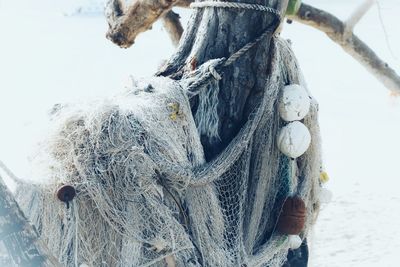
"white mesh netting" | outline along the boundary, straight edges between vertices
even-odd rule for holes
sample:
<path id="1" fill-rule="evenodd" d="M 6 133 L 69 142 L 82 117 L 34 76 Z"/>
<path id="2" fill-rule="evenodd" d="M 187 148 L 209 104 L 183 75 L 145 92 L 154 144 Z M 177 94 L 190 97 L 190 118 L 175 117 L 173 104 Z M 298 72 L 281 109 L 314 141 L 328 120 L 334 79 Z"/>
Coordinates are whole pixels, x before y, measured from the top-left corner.
<path id="1" fill-rule="evenodd" d="M 56 111 L 53 117 L 55 129 L 45 144 L 44 160 L 48 165 L 48 178 L 46 183 L 24 186 L 18 190 L 18 198 L 24 210 L 36 226 L 51 250 L 64 266 L 77 266 L 84 264 L 92 266 L 280 266 L 285 260 L 289 248 L 287 237 L 274 232 L 282 202 L 290 190 L 289 160 L 280 153 L 276 146 L 276 134 L 282 123 L 276 111 L 280 89 L 286 84 L 295 83 L 304 84 L 296 61 L 288 44 L 283 40 L 274 38 L 270 74 L 263 98 L 242 129 L 226 149 L 213 161 L 205 162 L 203 152 L 195 122 L 192 115 L 184 84 L 167 78 L 156 77 L 137 83 L 126 93 L 104 102 L 86 106 L 68 106 Z M 314 103 L 304 122 L 310 130 L 313 140 L 310 149 L 298 160 L 299 180 L 294 190 L 306 203 L 308 214 L 307 226 L 302 236 L 306 236 L 313 222 L 318 207 L 319 173 L 321 166 L 317 107 Z M 75 187 L 77 194 L 68 207 L 55 197 L 55 192 L 64 183 Z"/>

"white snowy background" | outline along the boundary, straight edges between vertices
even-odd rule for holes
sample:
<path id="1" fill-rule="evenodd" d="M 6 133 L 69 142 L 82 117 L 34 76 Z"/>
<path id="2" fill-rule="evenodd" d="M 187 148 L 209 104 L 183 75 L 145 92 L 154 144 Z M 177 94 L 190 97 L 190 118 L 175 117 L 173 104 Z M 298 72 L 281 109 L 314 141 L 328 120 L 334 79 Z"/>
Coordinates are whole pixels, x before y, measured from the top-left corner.
<path id="1" fill-rule="evenodd" d="M 320 103 L 320 117 L 326 166 L 332 180 L 327 185 L 334 194 L 333 201 L 321 211 L 320 217 L 312 237 L 310 266 L 318 267 L 369 266 L 384 267 L 400 266 L 400 192 L 400 98 L 391 97 L 386 89 L 362 67 L 323 34 L 311 28 L 296 23 L 285 26 L 284 36 L 291 39 L 311 90 Z M 105 38 L 107 24 L 102 15 L 102 1 L 88 0 L 0 0 L 0 157 L 18 176 L 28 179 L 34 177 L 30 170 L 30 158 L 37 142 L 46 130 L 47 112 L 54 104 L 95 98 L 114 94 L 120 90 L 129 75 L 148 76 L 155 72 L 161 61 L 173 53 L 173 48 L 166 33 L 159 23 L 150 31 L 140 35 L 132 48 L 125 50 L 117 47 Z M 355 30 L 375 51 L 400 73 L 400 32 L 399 28 L 400 0 L 380 0 L 359 24 Z M 344 20 L 361 0 L 309 0 L 305 2 L 330 11 Z M 178 10 L 186 23 L 190 12 Z"/>

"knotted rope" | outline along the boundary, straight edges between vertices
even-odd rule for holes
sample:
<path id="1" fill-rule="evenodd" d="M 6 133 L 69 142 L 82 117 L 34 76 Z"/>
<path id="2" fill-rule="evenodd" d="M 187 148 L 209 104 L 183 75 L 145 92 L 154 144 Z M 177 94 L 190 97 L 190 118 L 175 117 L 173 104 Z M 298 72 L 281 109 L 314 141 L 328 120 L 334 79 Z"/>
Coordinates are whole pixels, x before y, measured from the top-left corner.
<path id="1" fill-rule="evenodd" d="M 277 10 L 273 8 L 267 6 L 256 4 L 241 3 L 235 2 L 229 2 L 209 1 L 205 1 L 203 2 L 195 2 L 191 4 L 190 5 L 191 8 L 205 8 L 209 7 L 211 8 L 215 7 L 220 8 L 227 8 L 242 9 L 253 10 L 272 13 L 280 18 L 281 17 L 281 13 Z"/>
<path id="2" fill-rule="evenodd" d="M 248 43 L 231 55 L 228 59 L 224 59 L 220 62 L 209 65 L 206 73 L 199 79 L 190 84 L 187 89 L 191 96 L 196 95 L 196 89 L 198 88 L 206 82 L 212 77 L 218 81 L 222 79 L 220 72 L 222 68 L 229 66 L 235 62 L 242 56 L 263 39 L 270 34 L 274 33 L 268 29 L 255 39 L 251 42 Z M 239 9 L 254 10 L 271 13 L 277 16 L 280 21 L 282 17 L 280 11 L 276 9 L 266 6 L 257 4 L 253 4 L 232 2 L 206 1 L 204 2 L 195 2 L 189 5 L 192 8 L 232 8 Z"/>

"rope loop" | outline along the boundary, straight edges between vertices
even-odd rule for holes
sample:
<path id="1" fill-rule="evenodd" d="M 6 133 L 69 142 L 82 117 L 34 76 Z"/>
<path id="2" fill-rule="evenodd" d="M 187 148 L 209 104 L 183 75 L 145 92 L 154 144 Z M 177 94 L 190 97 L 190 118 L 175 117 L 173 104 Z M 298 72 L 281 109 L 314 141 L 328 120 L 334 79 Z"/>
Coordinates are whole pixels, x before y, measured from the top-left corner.
<path id="1" fill-rule="evenodd" d="M 195 94 L 196 88 L 205 83 L 212 77 L 219 82 L 222 78 L 221 74 L 222 68 L 230 66 L 257 44 L 263 39 L 269 35 L 275 33 L 269 30 L 265 30 L 264 32 L 251 42 L 248 43 L 244 46 L 231 55 L 222 64 L 218 63 L 217 65 L 213 64 L 210 64 L 207 69 L 207 73 L 191 84 L 188 88 L 188 92 L 193 92 L 193 97 Z M 279 10 L 264 5 L 254 4 L 233 2 L 211 1 L 205 1 L 203 2 L 194 2 L 190 4 L 190 8 L 195 8 L 199 9 L 204 8 L 231 8 L 240 9 L 253 10 L 270 13 L 278 17 L 281 22 L 282 16 Z"/>
<path id="2" fill-rule="evenodd" d="M 191 9 L 192 8 L 214 8 L 212 7 L 221 8 L 229 8 L 242 9 L 253 10 L 271 13 L 275 15 L 280 19 L 281 19 L 281 12 L 275 9 L 264 5 L 254 4 L 243 3 L 233 2 L 211 1 L 205 1 L 203 2 L 194 2 L 190 4 Z"/>
<path id="3" fill-rule="evenodd" d="M 209 71 L 214 78 L 218 81 L 222 79 L 221 75 L 219 74 L 215 68 L 215 67 L 216 66 L 210 65 L 208 71 L 209 69 Z"/>

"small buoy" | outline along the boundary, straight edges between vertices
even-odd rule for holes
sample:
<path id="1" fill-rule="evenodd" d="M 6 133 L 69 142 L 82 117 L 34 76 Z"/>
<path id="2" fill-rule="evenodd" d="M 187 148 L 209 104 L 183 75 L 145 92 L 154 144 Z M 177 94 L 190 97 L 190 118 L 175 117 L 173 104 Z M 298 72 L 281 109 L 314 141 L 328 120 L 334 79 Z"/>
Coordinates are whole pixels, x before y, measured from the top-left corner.
<path id="1" fill-rule="evenodd" d="M 320 173 L 320 180 L 322 183 L 326 183 L 328 182 L 330 178 L 327 172 L 324 171 Z"/>
<path id="2" fill-rule="evenodd" d="M 278 107 L 280 116 L 283 120 L 288 122 L 301 120 L 308 114 L 310 107 L 310 98 L 305 88 L 301 86 L 296 84 L 285 86 L 282 90 L 282 94 L 279 103 Z"/>
<path id="3" fill-rule="evenodd" d="M 301 244 L 302 244 L 302 240 L 299 235 L 289 235 L 288 238 L 290 249 L 294 250 L 300 248 Z"/>
<path id="4" fill-rule="evenodd" d="M 58 199 L 63 202 L 67 203 L 67 206 L 69 202 L 73 200 L 73 199 L 76 195 L 76 191 L 74 187 L 70 185 L 63 185 L 58 189 L 56 194 Z"/>
<path id="5" fill-rule="evenodd" d="M 277 229 L 281 234 L 292 235 L 299 235 L 304 228 L 306 219 L 306 209 L 304 201 L 300 197 L 294 196 L 296 197 L 288 197 L 283 205 L 281 213 L 278 219 Z"/>
<path id="6" fill-rule="evenodd" d="M 300 156 L 305 153 L 310 145 L 311 141 L 311 135 L 307 127 L 301 122 L 296 121 L 290 123 L 282 128 L 279 133 L 277 141 L 278 147 L 281 152 L 287 156 L 291 158 L 296 158 Z"/>
<path id="7" fill-rule="evenodd" d="M 329 190 L 325 188 L 321 188 L 320 195 L 319 193 L 319 198 L 320 202 L 324 204 L 328 204 L 332 201 L 333 195 L 333 193 Z"/>

